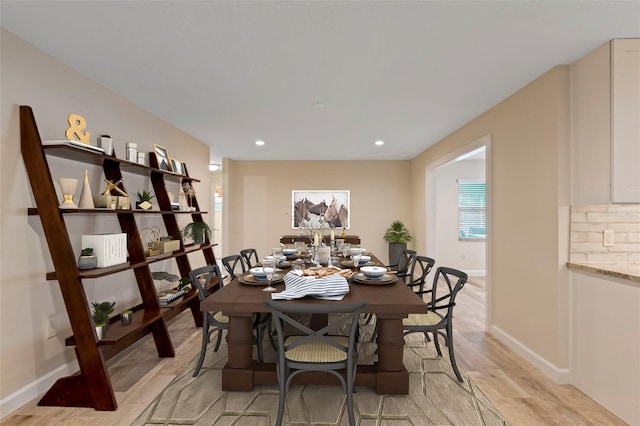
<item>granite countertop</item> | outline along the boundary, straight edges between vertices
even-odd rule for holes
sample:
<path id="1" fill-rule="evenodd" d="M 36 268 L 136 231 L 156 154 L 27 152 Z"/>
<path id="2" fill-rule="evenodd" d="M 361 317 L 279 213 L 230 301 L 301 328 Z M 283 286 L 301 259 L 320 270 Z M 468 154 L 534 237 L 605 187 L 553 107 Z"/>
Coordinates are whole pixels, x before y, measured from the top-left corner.
<path id="1" fill-rule="evenodd" d="M 628 280 L 640 283 L 640 263 L 620 264 L 622 263 L 578 263 L 568 262 L 567 265 L 569 269 L 576 270 L 580 270 Z"/>

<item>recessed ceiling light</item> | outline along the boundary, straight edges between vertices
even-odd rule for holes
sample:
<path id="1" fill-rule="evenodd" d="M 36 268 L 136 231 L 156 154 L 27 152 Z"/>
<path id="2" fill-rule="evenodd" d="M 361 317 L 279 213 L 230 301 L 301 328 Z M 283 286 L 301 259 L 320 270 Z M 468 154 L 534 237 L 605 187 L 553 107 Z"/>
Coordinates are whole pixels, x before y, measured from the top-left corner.
<path id="1" fill-rule="evenodd" d="M 220 169 L 220 164 L 211 163 L 209 166 L 209 170 L 212 171 L 216 171 Z"/>
<path id="2" fill-rule="evenodd" d="M 314 109 L 319 110 L 324 108 L 325 106 L 325 105 L 319 102 L 317 102 L 313 104 L 310 106 Z"/>
<path id="3" fill-rule="evenodd" d="M 378 140 L 374 143 L 376 146 L 380 146 L 384 145 L 384 141 L 380 140 Z"/>
<path id="4" fill-rule="evenodd" d="M 254 143 L 258 146 L 264 146 L 265 144 L 265 142 L 261 140 L 258 140 Z"/>

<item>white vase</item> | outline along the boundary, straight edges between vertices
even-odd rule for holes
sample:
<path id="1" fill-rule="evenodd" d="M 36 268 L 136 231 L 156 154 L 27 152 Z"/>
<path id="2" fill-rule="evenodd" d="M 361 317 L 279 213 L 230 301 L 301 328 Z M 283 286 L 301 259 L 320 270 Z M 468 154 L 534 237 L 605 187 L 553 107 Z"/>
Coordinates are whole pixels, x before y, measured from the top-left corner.
<path id="1" fill-rule="evenodd" d="M 77 187 L 78 183 L 78 179 L 70 178 L 59 178 L 59 182 L 60 186 L 63 196 L 63 200 L 59 207 L 62 208 L 76 208 L 78 207 L 73 200 Z"/>

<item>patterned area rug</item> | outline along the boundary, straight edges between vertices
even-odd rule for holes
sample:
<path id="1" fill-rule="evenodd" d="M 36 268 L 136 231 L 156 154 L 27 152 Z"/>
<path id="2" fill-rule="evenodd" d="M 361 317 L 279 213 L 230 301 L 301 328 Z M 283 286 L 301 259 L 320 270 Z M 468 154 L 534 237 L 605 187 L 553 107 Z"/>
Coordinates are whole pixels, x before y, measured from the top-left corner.
<path id="1" fill-rule="evenodd" d="M 422 334 L 413 334 L 405 337 L 404 363 L 410 373 L 410 390 L 407 396 L 377 395 L 373 389 L 366 387 L 357 387 L 354 396 L 354 408 L 357 424 L 362 426 L 447 425 L 507 425 L 498 411 L 462 371 L 464 382 L 458 383 L 451 368 L 445 346 L 441 345 L 444 357 L 438 357 L 432 343 L 426 343 Z M 203 367 L 198 377 L 192 377 L 198 356 L 173 380 L 134 422 L 134 426 L 155 425 L 259 425 L 270 426 L 275 423 L 278 401 L 278 390 L 276 386 L 258 385 L 250 392 L 224 392 L 220 390 L 221 371 L 227 360 L 226 347 L 223 343 L 217 353 L 209 346 Z M 284 425 L 349 425 L 345 410 L 346 398 L 339 386 L 300 385 L 291 387 L 287 396 Z M 361 364 L 370 364 L 376 361 L 375 343 L 362 343 L 359 348 L 359 359 Z M 370 324 L 362 327 L 361 341 L 367 341 L 374 327 Z M 273 362 L 275 354 L 265 338 L 265 360 Z"/>

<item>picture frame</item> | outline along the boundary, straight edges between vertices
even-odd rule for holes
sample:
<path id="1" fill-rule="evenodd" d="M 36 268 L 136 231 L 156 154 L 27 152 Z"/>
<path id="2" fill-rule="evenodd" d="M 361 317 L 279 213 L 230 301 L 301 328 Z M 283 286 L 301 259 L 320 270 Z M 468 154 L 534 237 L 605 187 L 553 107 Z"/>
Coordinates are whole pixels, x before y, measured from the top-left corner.
<path id="1" fill-rule="evenodd" d="M 186 173 L 185 172 L 184 163 L 171 157 L 170 162 L 173 172 L 180 175 L 185 175 Z"/>
<path id="2" fill-rule="evenodd" d="M 167 149 L 157 144 L 153 144 L 153 148 L 157 159 L 159 169 L 169 171 L 173 171 Z"/>
<path id="3" fill-rule="evenodd" d="M 316 221 L 322 218 L 327 222 L 329 227 L 339 229 L 350 229 L 350 190 L 292 190 L 292 229 L 300 229 L 302 220 L 311 221 Z"/>

